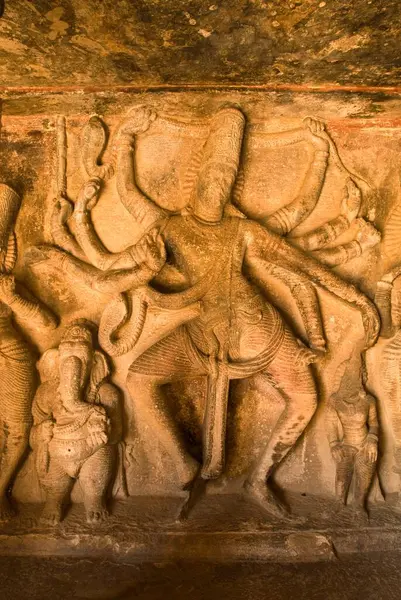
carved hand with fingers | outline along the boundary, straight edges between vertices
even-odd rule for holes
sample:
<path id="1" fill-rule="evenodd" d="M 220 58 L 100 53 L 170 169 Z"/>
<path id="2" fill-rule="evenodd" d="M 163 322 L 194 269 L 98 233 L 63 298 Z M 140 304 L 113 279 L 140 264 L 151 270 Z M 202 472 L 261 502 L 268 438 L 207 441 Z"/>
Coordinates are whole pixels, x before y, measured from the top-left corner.
<path id="1" fill-rule="evenodd" d="M 145 105 L 136 107 L 128 113 L 126 118 L 118 131 L 118 135 L 123 135 L 134 136 L 146 132 L 149 128 L 152 122 L 156 119 L 157 115 L 156 111 L 152 108 Z"/>
<path id="2" fill-rule="evenodd" d="M 308 117 L 303 120 L 306 130 L 306 140 L 310 142 L 314 146 L 316 150 L 328 151 L 329 147 L 328 135 L 325 130 L 325 126 L 324 122 L 320 120 L 315 118 Z"/>

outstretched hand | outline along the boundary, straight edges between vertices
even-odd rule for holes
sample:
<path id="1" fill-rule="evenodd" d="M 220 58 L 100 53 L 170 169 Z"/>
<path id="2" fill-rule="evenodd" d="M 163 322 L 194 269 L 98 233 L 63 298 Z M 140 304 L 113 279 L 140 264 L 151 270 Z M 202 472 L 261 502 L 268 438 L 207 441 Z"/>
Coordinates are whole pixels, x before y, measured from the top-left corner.
<path id="1" fill-rule="evenodd" d="M 325 126 L 324 122 L 320 120 L 315 118 L 308 117 L 303 120 L 306 130 L 307 135 L 306 138 L 317 150 L 328 151 L 329 145 L 329 140 L 327 132 L 325 130 Z"/>
<path id="2" fill-rule="evenodd" d="M 133 249 L 132 253 L 138 265 L 143 264 L 147 266 L 152 271 L 158 273 L 165 263 L 166 259 L 166 251 L 164 242 L 158 228 L 154 228 L 143 238 L 139 242 Z"/>
<path id="3" fill-rule="evenodd" d="M 156 119 L 157 115 L 156 111 L 151 107 L 144 105 L 142 105 L 131 110 L 122 124 L 118 132 L 118 134 L 131 136 L 140 134 L 146 132 L 150 126 L 152 122 Z"/>

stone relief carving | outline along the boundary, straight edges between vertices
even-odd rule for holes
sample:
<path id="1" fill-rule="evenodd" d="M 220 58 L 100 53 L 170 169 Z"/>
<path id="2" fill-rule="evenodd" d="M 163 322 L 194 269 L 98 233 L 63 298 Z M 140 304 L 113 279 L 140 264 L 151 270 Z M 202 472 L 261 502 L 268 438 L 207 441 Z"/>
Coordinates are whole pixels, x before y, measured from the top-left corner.
<path id="1" fill-rule="evenodd" d="M 93 327 L 60 309 L 61 326 L 37 365 L 42 380 L 36 392 L 30 441 L 39 482 L 46 498 L 42 521 L 53 526 L 62 519 L 75 480 L 80 482 L 88 522 L 97 523 L 105 519 L 107 495 L 115 477 L 120 478 L 119 488 L 125 490 L 123 444 L 135 428 L 148 433 L 173 466 L 177 486 L 187 493 L 180 515 L 187 517 L 211 480 L 225 481 L 228 416 L 237 380 L 256 386 L 266 405 L 273 400 L 279 407 L 279 413 L 241 480 L 242 493 L 269 516 L 282 520 L 291 518 L 289 508 L 273 481 L 284 459 L 294 449 L 313 417 L 323 393 L 319 384 L 319 364 L 327 365 L 336 356 L 336 346 L 327 334 L 326 298 L 350 311 L 350 318 L 364 333 L 364 340 L 353 349 L 357 354 L 375 345 L 381 323 L 373 302 L 352 283 L 332 269 L 358 258 L 379 244 L 382 236 L 367 217 L 362 194 L 368 183 L 345 167 L 323 121 L 308 116 L 300 127 L 264 135 L 264 146 L 279 149 L 304 144 L 311 156 L 296 196 L 259 219 L 240 201 L 248 174 L 244 156 L 248 124 L 242 109 L 229 104 L 215 110 L 210 118 L 189 125 L 145 105 L 135 106 L 111 131 L 110 142 L 106 126 L 99 117 L 90 117 L 78 138 L 83 171 L 72 189 L 68 179 L 68 133 L 64 116 L 57 119 L 56 196 L 48 216 L 50 237 L 25 252 L 25 260 L 33 276 L 39 279 L 46 268 L 56 270 L 66 286 L 77 289 L 82 298 L 95 298 L 93 307 L 80 308 L 79 316 L 96 321 Z M 330 391 L 325 426 L 335 464 L 337 497 L 346 505 L 352 477 L 354 481 L 354 504 L 363 513 L 376 468 L 379 429 L 374 397 L 367 391 L 367 386 L 341 365 L 343 375 L 337 389 Z M 183 206 L 176 211 L 144 190 L 138 165 L 141 138 L 166 124 L 182 132 L 193 126 L 199 143 L 189 162 Z M 194 386 L 199 400 L 201 452 L 193 452 L 178 420 L 168 390 L 176 385 Z M 112 251 L 98 228 L 103 196 L 108 194 L 129 213 L 133 226 L 132 242 Z M 314 222 L 330 163 L 341 173 L 343 190 L 340 210 Z M 20 454 L 4 487 L 4 496 L 26 446 L 31 422 L 30 408 L 35 390 L 35 358 L 29 348 L 29 365 L 22 381 L 30 383 L 23 393 L 27 414 Z M 123 366 L 117 384 L 125 389 L 125 408 L 130 417 L 124 416 L 118 388 L 111 383 L 108 363 Z M 46 308 L 31 301 L 42 327 L 57 324 Z M 275 291 L 283 288 L 297 318 L 289 318 Z M 0 277 L 1 300 L 8 294 L 10 270 Z M 396 367 L 387 361 L 382 377 L 395 380 Z M 382 317 L 382 332 L 387 328 L 384 312 L 390 308 L 375 295 Z M 378 288 L 389 289 L 388 274 Z"/>
<path id="2" fill-rule="evenodd" d="M 312 212 L 319 198 L 327 165 L 329 140 L 322 123 L 312 119 L 307 120 L 304 127 L 279 137 L 283 144 L 306 139 L 314 149 L 314 157 L 298 197 L 289 205 L 273 214 L 263 226 L 248 218 L 231 204 L 231 199 L 239 167 L 245 124 L 244 114 L 236 107 L 224 107 L 211 118 L 209 134 L 203 146 L 197 179 L 188 206 L 180 215 L 172 215 L 158 206 L 139 189 L 135 177 L 134 151 L 136 137 L 147 130 L 158 115 L 150 108 L 142 106 L 130 112 L 114 136 L 115 169 L 120 200 L 146 234 L 137 244 L 118 254 L 108 252 L 97 235 L 90 216 L 98 198 L 103 178 L 111 174 L 111 167 L 97 163 L 105 142 L 104 130 L 97 120 L 91 120 L 84 130 L 84 166 L 91 179 L 84 186 L 73 208 L 61 194 L 53 214 L 52 231 L 55 243 L 65 250 L 41 246 L 33 252 L 34 261 L 57 261 L 58 267 L 90 287 L 115 296 L 101 316 L 99 336 L 102 347 L 113 357 L 134 351 L 135 356 L 128 373 L 127 385 L 136 406 L 137 418 L 148 421 L 174 463 L 182 488 L 191 488 L 196 480 L 218 479 L 223 473 L 228 398 L 231 380 L 256 377 L 266 381 L 265 387 L 273 385 L 281 395 L 285 408 L 266 445 L 247 478 L 243 490 L 269 514 L 285 518 L 286 509 L 266 482 L 297 441 L 315 412 L 317 401 L 316 383 L 309 365 L 324 350 L 326 345 L 315 287 L 320 287 L 360 309 L 366 333 L 366 348 L 376 340 L 379 324 L 375 308 L 366 296 L 294 245 L 312 247 L 311 237 L 293 238 L 291 245 L 275 234 L 290 232 Z M 163 406 L 163 385 L 170 381 L 189 380 L 201 376 L 206 382 L 207 396 L 203 427 L 203 457 L 201 467 L 188 452 L 172 417 Z M 311 349 L 300 342 L 272 304 L 264 298 L 265 277 L 283 280 L 293 293 L 306 327 Z M 358 189 L 350 178 L 345 206 L 352 205 L 350 220 L 357 215 L 359 208 Z M 313 233 L 318 238 L 317 249 L 332 239 L 325 232 L 338 230 L 331 223 Z M 74 236 L 67 225 L 68 217 L 74 224 Z M 341 261 L 326 259 L 327 264 L 336 264 Z M 338 252 L 352 258 L 342 247 Z M 345 216 L 340 222 L 350 224 Z"/>
<path id="3" fill-rule="evenodd" d="M 121 440 L 123 423 L 121 399 L 117 388 L 107 380 L 110 373 L 105 355 L 93 348 L 93 326 L 81 320 L 73 323 L 65 330 L 59 347 L 45 352 L 38 365 L 41 381 L 33 403 L 33 425 L 29 441 L 35 453 L 35 462 L 39 478 L 46 495 L 46 503 L 41 517 L 43 522 L 52 525 L 59 523 L 62 518 L 74 480 L 78 478 L 83 492 L 87 522 L 94 523 L 101 521 L 108 515 L 107 504 L 107 494 L 116 466 L 117 457 L 116 446 Z"/>
<path id="4" fill-rule="evenodd" d="M 13 316 L 17 316 L 24 321 L 28 321 L 38 328 L 54 328 L 57 320 L 50 310 L 33 298 L 28 296 L 22 285 L 16 281 L 12 273 L 17 259 L 17 248 L 14 228 L 21 201 L 17 193 L 7 185 L 0 183 L 0 331 L 0 407 L 1 411 L 0 474 L 0 520 L 6 520 L 14 512 L 8 496 L 9 487 L 27 448 L 31 423 L 31 407 L 36 385 L 35 353 L 13 322 Z"/>
<path id="5" fill-rule="evenodd" d="M 336 464 L 336 495 L 342 505 L 346 505 L 352 480 L 354 484 L 353 489 L 354 509 L 362 517 L 366 511 L 366 501 L 375 471 L 378 454 L 379 426 L 375 398 L 366 392 L 361 381 L 356 389 L 354 374 L 345 364 L 340 366 L 342 373 L 339 387 L 329 400 L 326 417 L 328 438 L 333 459 Z"/>

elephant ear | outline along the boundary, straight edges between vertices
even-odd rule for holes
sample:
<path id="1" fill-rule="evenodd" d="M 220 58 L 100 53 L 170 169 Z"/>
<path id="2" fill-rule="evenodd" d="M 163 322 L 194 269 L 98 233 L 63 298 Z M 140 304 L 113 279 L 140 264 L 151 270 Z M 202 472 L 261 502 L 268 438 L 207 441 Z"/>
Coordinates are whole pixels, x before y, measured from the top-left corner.
<path id="1" fill-rule="evenodd" d="M 88 401 L 92 403 L 96 403 L 97 397 L 97 391 L 99 387 L 102 383 L 110 374 L 110 368 L 107 360 L 105 355 L 101 352 L 95 350 L 93 357 L 93 364 L 90 377 L 89 391 L 88 396 Z"/>
<path id="2" fill-rule="evenodd" d="M 40 375 L 41 382 L 43 382 L 58 379 L 59 375 L 59 352 L 57 348 L 53 348 L 46 351 L 39 360 L 36 365 Z"/>

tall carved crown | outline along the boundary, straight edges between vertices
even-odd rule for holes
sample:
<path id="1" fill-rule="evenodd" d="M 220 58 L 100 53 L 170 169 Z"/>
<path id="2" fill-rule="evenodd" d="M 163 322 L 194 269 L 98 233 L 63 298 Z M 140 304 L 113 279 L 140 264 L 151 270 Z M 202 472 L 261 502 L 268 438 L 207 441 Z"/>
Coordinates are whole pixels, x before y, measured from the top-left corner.
<path id="1" fill-rule="evenodd" d="M 245 118 L 242 112 L 237 108 L 232 106 L 228 106 L 221 109 L 212 117 L 209 134 L 203 149 L 202 166 L 208 163 L 218 163 L 231 166 L 237 171 L 239 164 L 243 137 L 245 125 Z"/>

